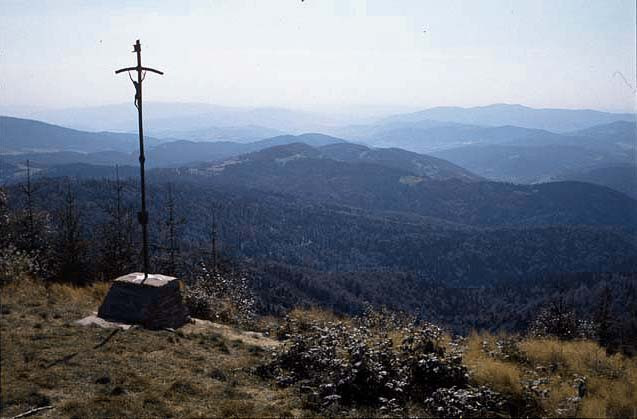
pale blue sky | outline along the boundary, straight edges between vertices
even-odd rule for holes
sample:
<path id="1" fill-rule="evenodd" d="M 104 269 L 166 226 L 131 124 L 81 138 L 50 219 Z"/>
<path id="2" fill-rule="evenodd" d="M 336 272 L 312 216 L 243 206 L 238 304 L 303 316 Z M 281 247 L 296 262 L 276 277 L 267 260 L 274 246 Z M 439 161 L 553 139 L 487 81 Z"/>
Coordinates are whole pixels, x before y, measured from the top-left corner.
<path id="1" fill-rule="evenodd" d="M 536 107 L 561 107 L 627 111 L 635 109 L 635 94 L 615 72 L 620 71 L 635 88 L 635 0 L 562 1 L 484 0 L 450 1 L 348 0 L 178 1 L 22 1 L 0 0 L 0 85 L 3 105 L 58 107 L 91 106 L 130 101 L 131 87 L 126 75 L 114 76 L 113 69 L 134 64 L 131 44 L 138 38 L 142 41 L 144 64 L 166 71 L 165 77 L 148 75 L 144 99 L 156 101 L 202 102 L 238 106 L 273 106 L 327 109 L 359 105 L 419 108 L 443 105 L 475 106 L 496 103 L 519 103 Z"/>

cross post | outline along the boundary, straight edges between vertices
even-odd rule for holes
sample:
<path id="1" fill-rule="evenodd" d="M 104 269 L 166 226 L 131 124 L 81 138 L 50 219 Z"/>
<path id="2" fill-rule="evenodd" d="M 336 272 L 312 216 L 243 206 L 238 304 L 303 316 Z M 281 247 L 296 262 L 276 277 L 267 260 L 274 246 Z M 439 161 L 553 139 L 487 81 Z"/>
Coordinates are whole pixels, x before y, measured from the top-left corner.
<path id="1" fill-rule="evenodd" d="M 134 48 L 133 53 L 136 53 L 137 61 L 137 66 L 124 68 L 115 71 L 115 75 L 124 72 L 128 72 L 129 76 L 135 87 L 135 105 L 138 111 L 139 146 L 140 152 L 139 156 L 140 168 L 141 194 L 141 210 L 138 214 L 138 221 L 142 227 L 143 253 L 143 263 L 144 281 L 147 279 L 149 271 L 148 231 L 148 213 L 146 209 L 145 172 L 145 161 L 143 135 L 142 104 L 142 83 L 145 77 L 147 70 L 163 76 L 163 72 L 155 69 L 142 66 L 141 57 L 141 44 L 138 39 L 133 46 Z M 130 75 L 131 71 L 137 71 L 137 82 Z"/>

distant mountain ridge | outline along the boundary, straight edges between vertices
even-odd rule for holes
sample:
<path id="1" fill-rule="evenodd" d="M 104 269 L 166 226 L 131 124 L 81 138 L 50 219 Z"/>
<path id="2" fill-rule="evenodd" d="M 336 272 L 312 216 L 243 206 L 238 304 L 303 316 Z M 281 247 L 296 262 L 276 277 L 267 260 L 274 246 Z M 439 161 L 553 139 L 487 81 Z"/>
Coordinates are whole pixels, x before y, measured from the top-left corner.
<path id="1" fill-rule="evenodd" d="M 602 148 L 608 149 L 611 145 L 630 149 L 635 138 L 635 121 L 616 120 L 611 122 L 590 126 L 584 129 L 556 132 L 545 129 L 524 127 L 508 124 L 495 125 L 493 126 L 437 121 L 429 119 L 418 119 L 411 121 L 407 118 L 406 120 L 395 120 L 389 119 L 377 124 L 344 127 L 334 131 L 338 136 L 376 146 L 389 147 L 400 147 L 412 151 L 428 153 L 448 149 L 478 144 L 483 145 L 509 145 L 513 146 L 572 145 Z"/>
<path id="2" fill-rule="evenodd" d="M 395 115 L 387 118 L 382 122 L 414 122 L 422 120 L 431 120 L 444 121 L 470 125 L 503 126 L 510 125 L 524 128 L 541 129 L 558 132 L 566 132 L 584 129 L 596 125 L 611 123 L 617 121 L 635 121 L 635 115 L 627 113 L 611 113 L 592 110 L 560 109 L 554 109 L 550 108 L 538 109 L 516 104 L 496 104 L 469 108 L 455 107 L 436 107 L 413 113 Z"/>
<path id="3" fill-rule="evenodd" d="M 561 179 L 570 179 L 569 174 L 620 166 L 635 166 L 635 156 L 634 152 L 637 141 L 636 131 L 637 127 L 635 123 L 623 121 L 617 121 L 612 123 L 599 125 L 593 127 L 564 134 L 557 134 L 539 130 L 528 131 L 529 135 L 507 143 L 481 144 L 474 144 L 437 151 L 433 155 L 450 161 L 487 178 L 522 183 L 531 183 Z M 610 184 L 617 185 L 617 181 Z"/>
<path id="4" fill-rule="evenodd" d="M 312 150 L 316 155 L 336 160 L 363 163 L 374 163 L 387 167 L 405 169 L 416 175 L 425 175 L 432 178 L 456 178 L 473 181 L 481 178 L 453 164 L 440 159 L 398 149 L 373 149 L 360 145 L 356 145 L 339 138 L 317 133 L 307 133 L 296 136 L 292 135 L 282 135 L 248 143 L 222 142 L 196 142 L 184 140 L 169 141 L 160 143 L 153 139 L 146 149 L 147 167 L 175 167 L 209 161 L 218 161 L 235 156 L 246 155 L 275 147 L 275 149 L 263 153 L 277 153 L 276 147 L 302 143 L 308 147 L 304 151 Z M 137 164 L 137 137 L 128 134 L 92 133 L 74 130 L 34 121 L 11 118 L 5 118 L 10 140 L 6 142 L 11 153 L 1 156 L 2 160 L 8 164 L 22 164 L 28 159 L 40 167 L 70 164 L 109 165 L 129 165 L 133 166 Z M 356 156 L 347 151 L 352 149 L 360 151 Z M 283 147 L 282 152 L 288 153 L 290 148 Z"/>
<path id="5" fill-rule="evenodd" d="M 80 131 L 34 120 L 0 116 L 0 153 L 33 151 L 44 152 L 63 151 L 90 152 L 111 150 L 122 151 L 129 151 L 138 146 L 138 137 L 134 134 L 103 132 L 92 132 Z M 151 145 L 159 141 L 151 137 L 147 137 L 146 142 Z"/>
<path id="6" fill-rule="evenodd" d="M 172 139 L 181 139 L 200 142 L 205 141 L 213 142 L 216 141 L 228 141 L 242 143 L 247 143 L 286 134 L 279 130 L 269 128 L 255 125 L 246 125 L 244 126 L 212 126 L 196 129 L 177 130 L 173 129 L 159 130 L 147 130 L 149 135 L 169 141 Z"/>
<path id="7" fill-rule="evenodd" d="M 249 126 L 295 134 L 310 131 L 320 130 L 324 127 L 346 123 L 344 119 L 322 113 L 273 107 L 237 107 L 200 103 L 180 103 L 148 101 L 144 103 L 144 120 L 149 131 L 164 136 L 163 132 L 184 133 L 220 129 L 245 127 Z M 42 110 L 22 116 L 83 130 L 135 131 L 137 122 L 132 102 L 94 107 L 49 110 Z"/>
<path id="8" fill-rule="evenodd" d="M 341 136 L 341 128 L 351 124 L 368 124 L 381 125 L 394 122 L 416 122 L 424 120 L 468 125 L 495 126 L 513 125 L 524 128 L 543 129 L 560 133 L 583 129 L 596 125 L 613 122 L 618 120 L 635 121 L 635 115 L 628 113 L 613 113 L 590 110 L 566 109 L 537 109 L 522 105 L 498 104 L 468 108 L 456 107 L 435 107 L 415 112 L 392 115 L 380 118 L 349 113 L 340 115 L 269 107 L 235 107 L 201 103 L 146 102 L 144 107 L 148 133 L 160 137 L 170 137 L 194 140 L 226 140 L 239 141 L 236 134 L 252 136 L 251 132 L 263 138 L 276 135 L 272 130 L 293 134 L 314 131 Z M 21 116 L 77 129 L 95 131 L 118 131 L 131 132 L 136 130 L 136 120 L 132 104 L 128 103 L 82 108 L 34 111 L 27 114 L 22 111 Z"/>
<path id="9" fill-rule="evenodd" d="M 279 135 L 256 141 L 206 141 L 198 142 L 181 139 L 160 140 L 150 136 L 146 137 L 148 167 L 176 167 L 211 161 L 218 161 L 276 146 L 301 142 L 320 149 L 321 156 L 339 161 L 376 164 L 406 170 L 414 175 L 439 179 L 452 178 L 474 180 L 483 177 L 495 180 L 522 183 L 533 183 L 557 180 L 584 179 L 625 192 L 615 175 L 609 175 L 605 168 L 634 165 L 635 134 L 637 130 L 635 122 L 620 120 L 562 133 L 516 126 L 486 126 L 422 119 L 421 112 L 398 118 L 388 118 L 380 125 L 356 125 L 343 128 L 344 138 L 315 133 L 297 135 Z M 12 176 L 27 159 L 40 168 L 79 163 L 94 165 L 137 165 L 137 134 L 103 132 L 85 132 L 36 121 L 9 117 L 0 117 L 0 157 L 8 169 L 3 171 L 2 177 Z M 372 148 L 347 142 L 353 140 L 374 144 Z M 598 175 L 599 180 L 584 174 L 589 172 Z M 605 117 L 627 115 L 601 113 Z M 507 105 L 495 106 L 485 107 L 492 110 Z M 526 112 L 531 108 L 513 106 Z M 424 156 L 423 152 L 437 156 Z M 244 128 L 236 127 L 239 133 Z M 454 108 L 434 108 L 448 110 Z"/>
<path id="10" fill-rule="evenodd" d="M 96 164 L 137 164 L 138 134 L 106 132 L 90 132 L 77 130 L 28 119 L 0 116 L 0 156 L 4 161 L 23 162 L 28 159 L 46 165 L 75 163 Z M 312 133 L 299 136 L 281 135 L 245 143 L 225 141 L 207 142 L 197 142 L 180 139 L 161 140 L 145 135 L 146 152 L 149 167 L 180 165 L 200 161 L 217 160 L 273 146 L 300 141 L 316 146 L 345 141 L 338 138 Z"/>

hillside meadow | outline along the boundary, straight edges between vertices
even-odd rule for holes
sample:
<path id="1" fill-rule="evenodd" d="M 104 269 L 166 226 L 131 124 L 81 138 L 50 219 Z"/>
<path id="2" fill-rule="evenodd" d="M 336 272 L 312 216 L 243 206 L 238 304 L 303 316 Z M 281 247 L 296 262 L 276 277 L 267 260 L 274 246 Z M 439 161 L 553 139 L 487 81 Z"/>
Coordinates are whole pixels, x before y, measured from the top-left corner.
<path id="1" fill-rule="evenodd" d="M 282 363 L 301 353 L 309 370 L 315 359 L 310 355 L 328 349 L 339 362 L 348 363 L 355 354 L 345 349 L 347 339 L 357 342 L 361 329 L 365 331 L 359 342 L 369 351 L 361 360 L 373 367 L 368 355 L 384 341 L 389 343 L 383 350 L 400 360 L 400 349 L 408 338 L 436 330 L 435 325 L 387 330 L 398 314 L 376 313 L 364 318 L 342 317 L 320 309 L 294 309 L 285 318 L 269 316 L 257 319 L 252 328 L 263 333 L 251 333 L 236 326 L 205 322 L 191 323 L 178 330 L 150 331 L 135 327 L 117 332 L 108 329 L 78 326 L 73 322 L 94 312 L 108 289 L 108 282 L 83 287 L 54 283 L 48 284 L 32 278 L 23 278 L 2 285 L 2 312 L 0 326 L 2 417 L 11 417 L 35 408 L 48 407 L 38 412 L 41 417 L 195 417 L 228 416 L 260 417 L 341 415 L 346 416 L 416 415 L 429 416 L 464 408 L 459 402 L 472 403 L 472 394 L 495 400 L 499 415 L 533 415 L 556 417 L 634 417 L 637 404 L 637 360 L 619 354 L 609 355 L 595 342 L 584 340 L 562 341 L 556 339 L 477 333 L 464 337 L 453 336 L 441 329 L 426 341 L 436 343 L 424 352 L 444 358 L 462 359 L 454 368 L 467 372 L 467 381 L 459 389 L 454 385 L 455 402 L 437 398 L 446 388 L 417 387 L 423 391 L 397 402 L 356 399 L 356 394 L 333 394 L 328 401 L 316 403 L 311 396 L 333 383 L 319 382 L 332 373 L 329 369 L 302 380 L 296 365 Z M 319 338 L 327 334 L 336 336 L 331 343 Z M 410 352 L 419 357 L 420 351 L 411 342 Z M 298 351 L 299 341 L 307 343 L 305 349 Z M 281 380 L 280 373 L 293 379 Z"/>

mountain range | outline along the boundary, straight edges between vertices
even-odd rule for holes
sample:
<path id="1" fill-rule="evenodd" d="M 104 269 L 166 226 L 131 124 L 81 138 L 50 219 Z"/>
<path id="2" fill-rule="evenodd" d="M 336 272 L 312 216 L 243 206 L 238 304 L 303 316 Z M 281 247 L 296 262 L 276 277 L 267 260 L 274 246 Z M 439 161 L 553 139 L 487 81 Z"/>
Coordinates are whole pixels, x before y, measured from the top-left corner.
<path id="1" fill-rule="evenodd" d="M 457 107 L 435 107 L 415 112 L 376 117 L 363 111 L 360 115 L 355 112 L 341 113 L 334 111 L 330 113 L 302 111 L 279 108 L 245 108 L 196 103 L 145 102 L 144 109 L 148 132 L 156 136 L 166 136 L 192 140 L 206 137 L 205 132 L 252 126 L 259 129 L 274 130 L 294 134 L 311 131 L 321 132 L 341 137 L 340 128 L 349 124 L 380 125 L 396 123 L 412 123 L 427 120 L 467 125 L 488 126 L 512 126 L 553 131 L 559 133 L 583 129 L 620 120 L 634 122 L 635 114 L 602 112 L 590 110 L 553 109 L 536 109 L 520 105 L 500 104 L 467 108 Z M 19 111 L 21 117 L 34 119 L 82 130 L 97 131 L 136 131 L 136 120 L 132 103 L 102 106 L 53 110 Z M 273 136 L 278 134 L 261 132 L 262 138 Z M 212 135 L 212 139 L 231 140 Z"/>
<path id="2" fill-rule="evenodd" d="M 180 231 L 187 249 L 205 245 L 211 205 L 218 205 L 224 250 L 238 258 L 285 264 L 293 272 L 301 268 L 328 272 L 337 271 L 412 272 L 419 278 L 435 278 L 449 285 L 480 286 L 497 280 L 526 278 L 546 273 L 606 270 L 634 270 L 636 249 L 633 236 L 637 225 L 637 205 L 623 179 L 630 175 L 629 165 L 616 164 L 629 141 L 632 124 L 615 122 L 560 134 L 534 128 L 473 126 L 441 121 L 420 121 L 420 128 L 482 133 L 483 142 L 465 146 L 469 151 L 457 156 L 428 155 L 401 148 L 355 143 L 352 139 L 322 134 L 281 135 L 250 142 L 174 140 L 150 137 L 147 149 L 148 196 L 156 241 L 160 239 L 165 212 L 167 183 L 171 184 L 180 217 L 189 221 Z M 46 197 L 47 208 L 63 207 L 63 177 L 71 176 L 79 207 L 91 213 L 91 222 L 95 222 L 97 203 L 112 199 L 113 164 L 120 164 L 119 175 L 126 184 L 126 207 L 137 207 L 137 136 L 129 134 L 83 132 L 15 118 L 2 118 L 3 153 L 0 157 L 0 176 L 9 183 L 9 196 L 19 201 L 22 195 L 15 182 L 24 179 L 24 162 L 28 157 L 39 194 Z M 551 182 L 527 185 L 492 181 L 504 173 L 514 179 L 547 180 Z M 453 153 L 453 147 L 439 152 Z M 509 151 L 520 155 L 510 159 Z"/>
<path id="3" fill-rule="evenodd" d="M 469 108 L 455 107 L 438 107 L 412 113 L 396 115 L 386 118 L 383 122 L 416 122 L 424 120 L 444 121 L 472 125 L 495 126 L 515 126 L 524 128 L 539 129 L 558 132 L 566 132 L 584 129 L 592 126 L 614 122 L 619 120 L 635 122 L 635 115 L 627 113 L 618 114 L 591 110 L 559 109 L 537 109 L 515 104 L 496 104 Z"/>
<path id="4" fill-rule="evenodd" d="M 300 124 L 308 117 L 271 109 L 251 110 L 187 104 L 175 107 L 161 103 L 148 131 L 159 133 L 158 137 L 146 136 L 147 163 L 149 167 L 168 167 L 191 166 L 201 162 L 219 161 L 270 147 L 300 142 L 317 147 L 334 144 L 321 150 L 322 156 L 339 161 L 382 162 L 385 167 L 406 168 L 416 176 L 438 173 L 444 177 L 444 167 L 453 167 L 454 177 L 462 167 L 472 177 L 518 183 L 534 183 L 558 180 L 582 180 L 610 187 L 631 195 L 637 182 L 629 167 L 634 167 L 635 123 L 630 114 L 614 114 L 592 111 L 534 109 L 516 105 L 497 105 L 475 108 L 434 108 L 419 112 L 381 118 L 365 125 L 332 126 L 324 131 L 338 135 L 310 134 L 268 136 L 283 131 L 265 126 L 274 121 L 297 117 Z M 36 121 L 9 117 L 0 117 L 2 177 L 6 178 L 20 172 L 25 161 L 30 160 L 34 168 L 50 170 L 55 165 L 80 163 L 94 165 L 137 165 L 137 135 L 128 133 L 79 131 Z M 115 119 L 124 114 L 118 106 L 82 111 L 76 117 L 110 111 Z M 216 127 L 210 123 L 228 123 L 240 121 L 266 124 Z M 174 125 L 163 131 L 155 125 L 155 120 L 165 119 Z M 192 119 L 189 130 L 180 125 L 179 118 Z M 506 122 L 520 123 L 528 127 L 507 125 L 487 126 Z M 537 126 L 558 128 L 560 132 L 552 132 Z M 319 117 L 317 126 L 329 122 Z M 211 114 L 202 120 L 202 110 Z M 168 116 L 174 108 L 176 112 L 174 119 Z M 430 154 L 423 163 L 422 153 Z M 562 125 L 558 127 L 555 121 L 563 121 Z M 577 130 L 563 131 L 574 126 Z"/>

